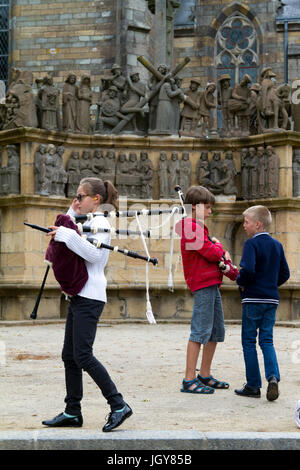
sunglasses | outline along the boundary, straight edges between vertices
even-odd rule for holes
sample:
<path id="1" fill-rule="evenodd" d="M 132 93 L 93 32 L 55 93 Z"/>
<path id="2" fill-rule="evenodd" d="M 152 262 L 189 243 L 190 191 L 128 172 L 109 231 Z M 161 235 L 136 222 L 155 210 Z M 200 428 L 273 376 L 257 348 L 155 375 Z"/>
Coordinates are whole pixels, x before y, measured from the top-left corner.
<path id="1" fill-rule="evenodd" d="M 78 194 L 76 197 L 76 198 L 79 202 L 82 201 L 83 197 L 84 198 L 89 196 L 87 195 Z"/>

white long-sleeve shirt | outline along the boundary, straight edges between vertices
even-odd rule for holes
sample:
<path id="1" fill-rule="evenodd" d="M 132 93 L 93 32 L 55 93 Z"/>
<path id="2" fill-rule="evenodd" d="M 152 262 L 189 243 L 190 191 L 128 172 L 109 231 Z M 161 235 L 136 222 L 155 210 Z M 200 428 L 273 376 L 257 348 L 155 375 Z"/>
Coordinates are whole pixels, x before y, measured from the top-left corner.
<path id="1" fill-rule="evenodd" d="M 68 248 L 84 259 L 88 273 L 88 279 L 85 285 L 78 294 L 80 296 L 91 299 L 98 300 L 105 302 L 107 301 L 106 289 L 107 281 L 104 273 L 104 269 L 107 263 L 109 255 L 109 250 L 104 248 L 97 248 L 78 234 L 75 230 L 60 225 L 54 239 L 59 242 L 64 242 Z M 96 216 L 90 221 L 85 221 L 84 226 L 110 229 L 111 227 L 106 217 L 100 216 Z M 105 244 L 110 244 L 110 232 L 104 233 L 96 233 L 91 236 L 96 239 Z M 70 207 L 66 215 L 76 216 L 75 211 Z"/>

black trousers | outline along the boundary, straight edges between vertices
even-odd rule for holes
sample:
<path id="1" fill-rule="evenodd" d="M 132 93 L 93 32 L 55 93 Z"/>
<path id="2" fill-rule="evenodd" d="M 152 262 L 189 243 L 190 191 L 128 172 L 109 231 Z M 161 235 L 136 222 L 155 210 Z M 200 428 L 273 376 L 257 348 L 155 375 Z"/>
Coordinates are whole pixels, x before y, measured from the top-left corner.
<path id="1" fill-rule="evenodd" d="M 75 296 L 71 298 L 67 316 L 64 343 L 62 353 L 62 358 L 65 368 L 66 394 L 65 401 L 66 405 L 65 412 L 69 414 L 76 415 L 81 414 L 81 402 L 83 395 L 82 370 L 86 371 L 98 386 L 110 406 L 112 411 L 122 408 L 125 404 L 122 396 L 118 391 L 107 370 L 93 355 L 93 344 L 96 336 L 97 324 L 105 303 L 101 301 L 93 300 L 78 296 Z"/>

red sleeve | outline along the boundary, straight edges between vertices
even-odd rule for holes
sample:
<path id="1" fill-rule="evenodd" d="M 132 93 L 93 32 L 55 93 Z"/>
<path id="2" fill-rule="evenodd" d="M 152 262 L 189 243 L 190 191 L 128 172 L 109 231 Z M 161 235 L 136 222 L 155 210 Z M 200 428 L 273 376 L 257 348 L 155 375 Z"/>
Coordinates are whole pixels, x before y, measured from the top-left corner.
<path id="1" fill-rule="evenodd" d="M 204 227 L 197 223 L 191 219 L 184 219 L 182 226 L 182 230 L 181 237 L 186 250 L 191 250 L 199 252 L 205 259 L 211 262 L 215 262 L 219 261 L 222 257 L 223 253 L 223 247 L 221 243 L 214 243 L 209 240 L 208 235 Z"/>
<path id="2" fill-rule="evenodd" d="M 229 260 L 224 260 L 223 263 L 228 267 L 227 269 L 229 270 L 225 271 L 222 270 L 223 274 L 231 280 L 234 281 L 237 279 L 239 272 L 238 268 L 232 264 Z"/>

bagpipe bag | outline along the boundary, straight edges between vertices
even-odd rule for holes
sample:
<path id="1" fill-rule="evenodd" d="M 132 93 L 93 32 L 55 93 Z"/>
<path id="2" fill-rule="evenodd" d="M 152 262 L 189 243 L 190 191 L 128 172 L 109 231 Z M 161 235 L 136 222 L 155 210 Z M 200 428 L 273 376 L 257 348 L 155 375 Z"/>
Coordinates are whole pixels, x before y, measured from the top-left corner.
<path id="1" fill-rule="evenodd" d="M 77 295 L 82 290 L 88 279 L 88 274 L 84 259 L 79 256 L 68 248 L 65 243 L 57 242 L 52 238 L 46 251 L 45 259 L 47 263 L 51 264 L 55 278 L 60 285 L 63 292 L 69 295 Z M 62 225 L 66 227 L 74 230 L 80 235 L 77 226 L 68 215 L 63 214 L 59 214 L 56 219 L 55 224 L 58 227 Z"/>

